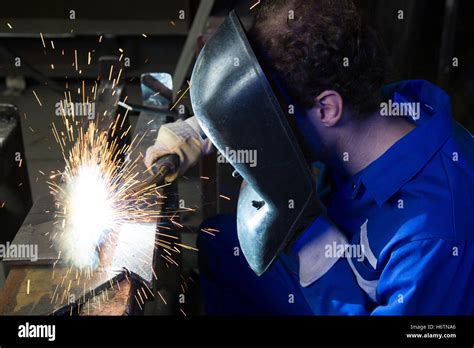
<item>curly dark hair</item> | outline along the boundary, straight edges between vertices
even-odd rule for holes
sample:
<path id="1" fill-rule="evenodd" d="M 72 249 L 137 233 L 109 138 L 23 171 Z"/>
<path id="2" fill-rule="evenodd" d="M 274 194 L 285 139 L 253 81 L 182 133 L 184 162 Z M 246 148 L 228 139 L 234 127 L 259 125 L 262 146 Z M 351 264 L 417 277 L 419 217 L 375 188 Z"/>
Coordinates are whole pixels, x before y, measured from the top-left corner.
<path id="1" fill-rule="evenodd" d="M 338 92 L 354 114 L 363 116 L 375 111 L 381 100 L 381 88 L 385 82 L 387 66 L 385 49 L 374 31 L 363 22 L 360 12 L 351 0 L 267 0 L 261 5 L 255 24 L 250 33 L 251 40 L 258 46 L 257 51 L 263 51 L 266 58 L 265 63 L 271 69 L 277 72 L 288 92 L 302 108 L 309 109 L 315 105 L 315 97 L 325 90 L 334 90 Z"/>

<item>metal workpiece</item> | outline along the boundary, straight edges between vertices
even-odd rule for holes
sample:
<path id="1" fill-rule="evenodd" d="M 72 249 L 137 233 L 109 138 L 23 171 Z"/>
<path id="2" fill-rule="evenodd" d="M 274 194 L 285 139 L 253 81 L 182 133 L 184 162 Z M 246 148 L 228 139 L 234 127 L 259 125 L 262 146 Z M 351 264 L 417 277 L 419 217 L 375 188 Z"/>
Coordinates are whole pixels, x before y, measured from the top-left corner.
<path id="1" fill-rule="evenodd" d="M 119 231 L 114 231 L 113 237 L 106 241 L 100 253 L 107 256 L 107 261 L 102 260 L 102 271 L 109 273 L 112 278 L 125 269 L 140 280 L 144 281 L 151 286 L 153 275 L 152 270 L 155 230 L 156 223 L 133 222 L 122 225 Z M 53 240 L 62 230 L 60 222 L 54 215 L 54 200 L 50 194 L 39 198 L 34 204 L 10 246 L 18 249 L 27 246 L 33 246 L 37 248 L 35 257 L 7 257 L 2 260 L 11 266 L 26 265 L 48 265 L 52 267 L 69 267 L 67 258 L 55 249 Z"/>
<path id="2" fill-rule="evenodd" d="M 155 257 L 155 242 L 157 221 L 134 221 L 124 222 L 105 239 L 96 251 L 99 262 L 95 270 L 79 269 L 71 266 L 69 257 L 55 247 L 54 241 L 60 233 L 64 233 L 62 224 L 63 220 L 57 216 L 57 207 L 53 195 L 47 195 L 37 199 L 11 244 L 12 248 L 20 248 L 29 244 L 36 248 L 35 258 L 27 257 L 20 258 L 16 255 L 3 259 L 9 267 L 15 267 L 17 279 L 23 268 L 37 287 L 40 282 L 44 293 L 44 297 L 41 291 L 10 308 L 3 303 L 3 312 L 10 314 L 30 314 L 39 315 L 67 313 L 70 308 L 81 306 L 101 291 L 117 287 L 118 282 L 126 277 L 134 283 L 149 289 L 153 288 Z M 114 117 L 118 117 L 118 102 L 123 94 L 123 85 L 114 83 L 107 76 L 98 88 L 96 102 L 98 119 L 94 121 L 108 133 L 114 124 Z M 123 160 L 137 163 L 135 170 L 144 176 L 146 171 L 142 163 L 143 153 L 156 137 L 156 130 L 164 120 L 154 126 L 146 119 L 139 118 L 135 132 L 129 136 L 137 141 L 130 144 Z M 102 80 L 107 69 L 114 75 L 116 59 L 103 60 Z M 42 274 L 45 279 L 37 280 L 38 274 Z M 59 298 L 55 297 L 59 293 Z"/>

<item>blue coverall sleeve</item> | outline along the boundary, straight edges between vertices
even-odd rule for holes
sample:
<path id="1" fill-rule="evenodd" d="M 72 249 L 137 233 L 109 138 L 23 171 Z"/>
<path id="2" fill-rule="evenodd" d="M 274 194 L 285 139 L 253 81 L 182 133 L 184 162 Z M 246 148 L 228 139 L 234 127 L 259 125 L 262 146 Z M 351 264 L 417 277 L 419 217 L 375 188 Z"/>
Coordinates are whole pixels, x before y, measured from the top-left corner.
<path id="1" fill-rule="evenodd" d="M 378 284 L 376 293 L 377 301 L 380 305 L 373 310 L 371 315 L 465 315 L 474 313 L 474 242 L 458 242 L 453 240 L 425 239 L 407 243 L 392 252 L 382 273 Z"/>

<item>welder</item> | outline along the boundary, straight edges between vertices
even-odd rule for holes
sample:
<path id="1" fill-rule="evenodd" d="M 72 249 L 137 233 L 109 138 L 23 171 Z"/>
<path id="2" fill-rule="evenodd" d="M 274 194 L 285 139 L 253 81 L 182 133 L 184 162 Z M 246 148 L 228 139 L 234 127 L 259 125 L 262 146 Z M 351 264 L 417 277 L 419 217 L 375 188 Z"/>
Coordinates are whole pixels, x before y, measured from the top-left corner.
<path id="1" fill-rule="evenodd" d="M 191 96 L 195 117 L 163 126 L 153 147 L 148 149 L 145 161 L 149 167 L 163 155 L 174 153 L 180 157 L 180 169 L 172 179 L 183 173 L 215 146 L 223 154 L 227 148 L 257 150 L 257 164 L 231 163 L 244 180 L 239 198 L 237 216 L 218 216 L 205 222 L 203 226 L 219 230 L 215 237 L 203 234 L 199 237 L 200 265 L 207 312 L 211 314 L 313 315 L 453 315 L 474 314 L 474 144 L 473 137 L 452 118 L 449 97 L 444 91 L 428 81 L 405 81 L 387 85 L 387 64 L 383 46 L 376 34 L 364 21 L 351 0 L 274 0 L 261 3 L 254 27 L 246 34 L 234 12 L 209 40 L 197 60 L 192 77 Z M 316 186 L 310 164 L 320 169 Z"/>

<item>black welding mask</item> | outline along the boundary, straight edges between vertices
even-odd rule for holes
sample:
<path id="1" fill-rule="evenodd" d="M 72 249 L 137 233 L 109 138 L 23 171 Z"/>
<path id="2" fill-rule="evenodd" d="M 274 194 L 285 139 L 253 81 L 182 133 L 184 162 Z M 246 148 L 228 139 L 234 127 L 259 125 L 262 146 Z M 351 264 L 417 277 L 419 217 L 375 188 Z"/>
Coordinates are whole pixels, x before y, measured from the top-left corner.
<path id="1" fill-rule="evenodd" d="M 308 164 L 304 157 L 289 121 L 277 96 L 277 89 L 272 87 L 255 55 L 238 18 L 232 11 L 228 17 L 207 42 L 198 57 L 192 73 L 190 95 L 194 112 L 203 130 L 220 152 L 232 165 L 243 179 L 238 202 L 237 217 L 237 232 L 242 251 L 250 266 L 257 275 L 263 274 L 291 238 L 311 207 L 315 193 L 315 184 Z"/>

